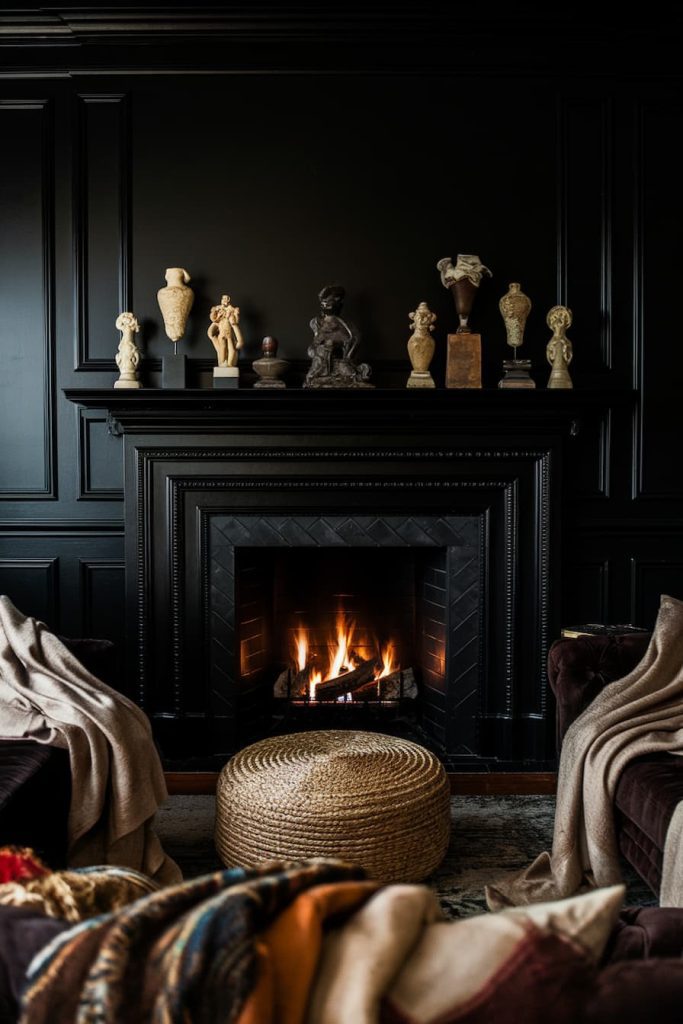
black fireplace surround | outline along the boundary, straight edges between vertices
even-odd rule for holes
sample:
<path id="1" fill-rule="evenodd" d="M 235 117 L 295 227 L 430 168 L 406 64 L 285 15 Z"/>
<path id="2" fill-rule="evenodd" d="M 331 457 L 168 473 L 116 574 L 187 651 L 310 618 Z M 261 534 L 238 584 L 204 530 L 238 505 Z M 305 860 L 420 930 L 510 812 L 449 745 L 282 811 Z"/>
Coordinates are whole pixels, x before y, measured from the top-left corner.
<path id="1" fill-rule="evenodd" d="M 547 650 L 559 627 L 560 464 L 585 411 L 597 408 L 598 396 L 561 393 L 376 391 L 367 393 L 153 391 L 129 393 L 73 390 L 66 395 L 86 408 L 107 408 L 112 431 L 124 434 L 125 466 L 128 693 L 149 713 L 167 769 L 213 770 L 246 743 L 274 732 L 331 725 L 373 728 L 411 735 L 435 750 L 450 771 L 543 770 L 553 766 L 553 728 L 546 674 Z M 340 550 L 346 563 L 380 560 L 389 578 L 382 595 L 411 584 L 407 604 L 395 613 L 415 671 L 419 697 L 388 709 L 357 706 L 311 708 L 290 715 L 273 696 L 273 683 L 286 658 L 276 629 L 281 612 L 275 599 L 274 564 L 298 557 L 309 565 L 339 564 Z M 371 595 L 366 599 L 385 608 L 387 600 Z"/>

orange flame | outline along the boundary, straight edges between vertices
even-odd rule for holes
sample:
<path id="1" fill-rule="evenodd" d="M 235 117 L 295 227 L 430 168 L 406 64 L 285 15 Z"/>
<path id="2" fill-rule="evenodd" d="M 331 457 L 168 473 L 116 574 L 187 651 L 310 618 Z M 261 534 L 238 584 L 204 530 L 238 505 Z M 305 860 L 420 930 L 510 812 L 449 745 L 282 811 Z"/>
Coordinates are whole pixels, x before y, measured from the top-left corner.
<path id="1" fill-rule="evenodd" d="M 352 642 L 355 625 L 352 621 L 347 625 L 343 613 L 339 610 L 336 621 L 336 649 L 333 654 L 326 679 L 333 679 L 352 669 L 353 665 L 350 653 L 350 647 Z"/>
<path id="2" fill-rule="evenodd" d="M 322 681 L 322 673 L 318 670 L 314 670 L 311 674 L 309 680 L 309 701 L 315 701 L 316 697 L 316 691 L 317 687 Z"/>
<path id="3" fill-rule="evenodd" d="M 384 678 L 389 675 L 398 670 L 399 666 L 396 660 L 396 649 L 393 641 L 389 641 L 381 651 L 382 663 L 382 670 L 374 677 L 378 680 Z"/>
<path id="4" fill-rule="evenodd" d="M 301 625 L 294 635 L 295 652 L 295 659 L 299 672 L 304 670 L 308 662 L 308 635 Z"/>
<path id="5" fill-rule="evenodd" d="M 315 701 L 317 688 L 322 682 L 338 678 L 351 671 L 360 663 L 359 657 L 366 658 L 372 656 L 372 647 L 366 650 L 364 643 L 359 649 L 362 653 L 358 655 L 353 650 L 354 634 L 356 630 L 356 622 L 348 621 L 342 609 L 337 614 L 335 625 L 335 634 L 330 636 L 327 646 L 328 665 L 326 669 L 318 667 L 316 652 L 320 649 L 314 641 L 314 651 L 310 647 L 309 631 L 302 624 L 292 633 L 292 658 L 299 672 L 309 668 L 308 696 L 310 701 Z M 381 648 L 381 656 L 382 666 L 376 670 L 375 676 L 378 686 L 378 699 L 380 695 L 379 680 L 398 670 L 397 650 L 393 640 Z M 337 702 L 348 702 L 353 700 L 353 695 L 348 693 L 336 698 Z"/>

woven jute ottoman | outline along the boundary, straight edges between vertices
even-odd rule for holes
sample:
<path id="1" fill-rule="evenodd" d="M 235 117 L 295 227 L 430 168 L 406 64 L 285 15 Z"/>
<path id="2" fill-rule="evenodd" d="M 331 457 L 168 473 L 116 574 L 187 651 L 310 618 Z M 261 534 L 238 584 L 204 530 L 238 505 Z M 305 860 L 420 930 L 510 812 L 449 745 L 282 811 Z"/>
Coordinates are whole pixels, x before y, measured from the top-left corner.
<path id="1" fill-rule="evenodd" d="M 261 740 L 237 753 L 221 771 L 217 789 L 215 840 L 218 854 L 225 865 L 251 867 L 268 860 L 303 860 L 311 858 L 340 858 L 362 866 L 371 878 L 386 882 L 416 882 L 428 876 L 440 863 L 448 846 L 450 830 L 450 796 L 447 776 L 438 758 L 419 744 L 387 735 L 361 731 L 325 730 L 290 734 Z"/>

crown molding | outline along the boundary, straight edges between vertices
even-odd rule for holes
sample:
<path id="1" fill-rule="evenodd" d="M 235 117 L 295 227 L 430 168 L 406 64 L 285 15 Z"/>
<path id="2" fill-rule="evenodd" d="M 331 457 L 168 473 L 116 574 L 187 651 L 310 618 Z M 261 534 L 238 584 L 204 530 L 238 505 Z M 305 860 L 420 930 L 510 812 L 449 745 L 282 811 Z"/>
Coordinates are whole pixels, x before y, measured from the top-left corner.
<path id="1" fill-rule="evenodd" d="M 594 10 L 588 20 L 575 8 L 487 3 L 485 13 L 431 0 L 420 3 L 367 1 L 323 4 L 313 2 L 278 4 L 255 0 L 250 4 L 206 4 L 195 7 L 185 4 L 48 4 L 20 9 L 4 8 L 0 14 L 1 77 L 53 77 L 59 74 L 148 74 L 341 73 L 482 75 L 487 74 L 604 76 L 616 72 L 623 75 L 681 76 L 677 50 L 683 16 L 678 7 L 658 9 L 658 19 L 631 21 Z"/>

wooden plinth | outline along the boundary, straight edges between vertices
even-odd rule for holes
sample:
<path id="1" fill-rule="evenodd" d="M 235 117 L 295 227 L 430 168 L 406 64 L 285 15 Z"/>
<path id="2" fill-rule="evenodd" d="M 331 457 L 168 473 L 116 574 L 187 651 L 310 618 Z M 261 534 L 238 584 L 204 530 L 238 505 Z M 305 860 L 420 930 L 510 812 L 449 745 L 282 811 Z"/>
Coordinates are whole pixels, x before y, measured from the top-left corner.
<path id="1" fill-rule="evenodd" d="M 477 333 L 466 332 L 447 335 L 447 346 L 446 388 L 482 388 L 481 371 L 481 335 Z"/>

